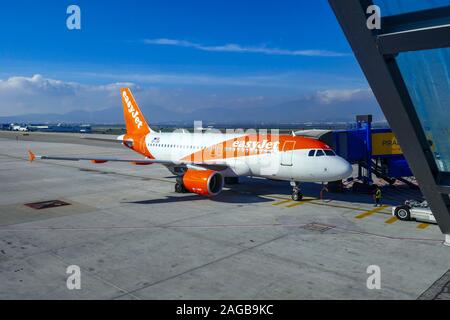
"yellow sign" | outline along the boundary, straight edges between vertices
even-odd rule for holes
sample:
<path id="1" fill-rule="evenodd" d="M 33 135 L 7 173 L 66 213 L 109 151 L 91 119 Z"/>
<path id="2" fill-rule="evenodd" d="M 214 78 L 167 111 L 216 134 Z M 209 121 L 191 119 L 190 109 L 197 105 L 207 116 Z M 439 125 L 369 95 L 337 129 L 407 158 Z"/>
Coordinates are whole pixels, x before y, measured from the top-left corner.
<path id="1" fill-rule="evenodd" d="M 397 139 L 394 134 L 389 132 L 390 133 L 372 133 L 372 156 L 393 155 L 397 155 L 402 154 L 402 151 L 399 144 L 398 145 Z"/>

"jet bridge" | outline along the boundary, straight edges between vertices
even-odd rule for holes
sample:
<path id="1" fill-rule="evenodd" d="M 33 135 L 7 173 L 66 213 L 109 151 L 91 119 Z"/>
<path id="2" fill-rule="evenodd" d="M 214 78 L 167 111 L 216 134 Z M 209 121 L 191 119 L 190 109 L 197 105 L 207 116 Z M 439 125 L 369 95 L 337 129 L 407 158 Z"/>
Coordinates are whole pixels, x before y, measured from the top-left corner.
<path id="1" fill-rule="evenodd" d="M 392 184 L 397 180 L 399 180 L 413 187 L 418 187 L 406 178 L 413 175 L 404 156 L 395 136 L 390 129 L 372 129 L 372 115 L 362 115 L 356 117 L 356 128 L 335 131 L 329 130 L 305 130 L 294 132 L 295 135 L 305 136 L 318 139 L 326 143 L 335 150 L 337 154 L 344 158 L 351 163 L 358 165 L 358 178 L 368 185 L 372 183 L 372 174 Z"/>

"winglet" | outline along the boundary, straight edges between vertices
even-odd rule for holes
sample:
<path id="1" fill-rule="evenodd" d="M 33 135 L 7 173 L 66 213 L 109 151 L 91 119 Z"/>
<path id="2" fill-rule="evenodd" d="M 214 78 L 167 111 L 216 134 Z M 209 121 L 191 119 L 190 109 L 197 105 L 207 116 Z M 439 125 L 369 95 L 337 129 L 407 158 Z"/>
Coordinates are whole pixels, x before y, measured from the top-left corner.
<path id="1" fill-rule="evenodd" d="M 36 157 L 34 153 L 30 150 L 28 150 L 30 164 L 31 163 L 35 160 Z"/>

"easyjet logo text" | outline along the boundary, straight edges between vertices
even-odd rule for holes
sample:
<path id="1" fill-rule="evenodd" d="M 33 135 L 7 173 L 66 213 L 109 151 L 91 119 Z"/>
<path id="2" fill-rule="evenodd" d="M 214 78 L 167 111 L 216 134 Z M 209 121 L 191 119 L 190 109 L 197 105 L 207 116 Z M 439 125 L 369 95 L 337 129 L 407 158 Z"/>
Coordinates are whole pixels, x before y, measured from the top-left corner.
<path id="1" fill-rule="evenodd" d="M 134 121 L 138 128 L 139 129 L 142 127 L 143 123 L 140 118 L 139 115 L 139 111 L 135 110 L 135 109 L 131 101 L 127 95 L 126 91 L 123 91 L 123 99 L 124 99 L 127 106 L 128 111 L 131 115 L 134 120 Z"/>
<path id="2" fill-rule="evenodd" d="M 238 140 L 233 143 L 233 147 L 236 148 L 254 149 L 261 150 L 272 150 L 277 151 L 279 147 L 280 142 L 279 141 L 273 142 L 269 142 L 267 139 L 260 141 L 240 141 Z"/>

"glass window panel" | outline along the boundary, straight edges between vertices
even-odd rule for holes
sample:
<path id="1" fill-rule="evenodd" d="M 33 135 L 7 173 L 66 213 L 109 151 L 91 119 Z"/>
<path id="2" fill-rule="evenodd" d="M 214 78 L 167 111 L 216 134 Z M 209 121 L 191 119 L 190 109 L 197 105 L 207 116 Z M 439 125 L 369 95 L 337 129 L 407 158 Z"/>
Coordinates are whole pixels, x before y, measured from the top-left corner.
<path id="1" fill-rule="evenodd" d="M 450 61 L 450 48 L 438 49 L 402 53 L 397 57 L 397 61 L 425 134 L 430 143 L 437 164 L 440 171 L 445 172 L 450 172 Z"/>
<path id="2" fill-rule="evenodd" d="M 381 11 L 381 16 L 388 16 L 401 14 L 430 9 L 447 6 L 450 6 L 450 0 L 375 0 L 374 3 L 380 7 Z"/>
<path id="3" fill-rule="evenodd" d="M 316 157 L 324 156 L 326 154 L 321 150 L 317 150 Z"/>

